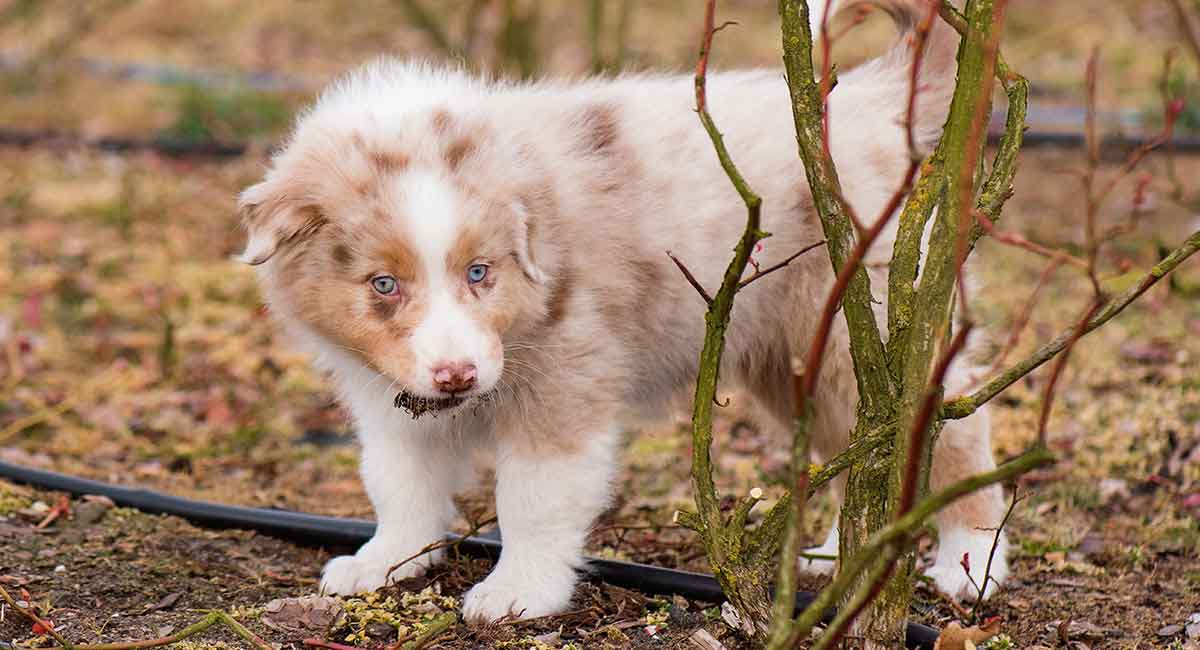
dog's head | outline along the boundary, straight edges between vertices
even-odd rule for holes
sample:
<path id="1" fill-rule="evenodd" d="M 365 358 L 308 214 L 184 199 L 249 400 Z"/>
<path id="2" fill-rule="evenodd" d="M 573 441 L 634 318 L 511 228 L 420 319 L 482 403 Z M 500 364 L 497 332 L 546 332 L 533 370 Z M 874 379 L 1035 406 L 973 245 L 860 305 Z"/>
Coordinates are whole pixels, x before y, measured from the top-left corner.
<path id="1" fill-rule="evenodd" d="M 533 219 L 548 192 L 519 173 L 489 174 L 489 169 L 529 170 L 519 151 L 508 151 L 501 137 L 453 113 L 451 106 L 383 107 L 379 89 L 361 80 L 337 88 L 300 121 L 288 145 L 274 159 L 264 180 L 244 191 L 238 204 L 249 239 L 241 260 L 258 267 L 269 303 L 283 318 L 297 319 L 321 339 L 393 381 L 401 397 L 435 408 L 453 406 L 494 389 L 503 372 L 505 335 L 544 314 L 544 274 L 536 262 Z"/>

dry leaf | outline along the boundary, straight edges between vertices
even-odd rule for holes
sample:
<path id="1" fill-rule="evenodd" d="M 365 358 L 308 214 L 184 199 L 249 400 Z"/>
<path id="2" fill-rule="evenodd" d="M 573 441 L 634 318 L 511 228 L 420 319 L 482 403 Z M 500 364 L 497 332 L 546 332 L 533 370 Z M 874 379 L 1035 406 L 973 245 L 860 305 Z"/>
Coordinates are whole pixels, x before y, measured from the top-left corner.
<path id="1" fill-rule="evenodd" d="M 943 629 L 935 643 L 934 650 L 970 650 L 980 643 L 987 640 L 999 633 L 1001 628 L 1001 621 L 999 617 L 992 617 L 981 625 L 964 628 L 957 622 L 953 622 Z"/>

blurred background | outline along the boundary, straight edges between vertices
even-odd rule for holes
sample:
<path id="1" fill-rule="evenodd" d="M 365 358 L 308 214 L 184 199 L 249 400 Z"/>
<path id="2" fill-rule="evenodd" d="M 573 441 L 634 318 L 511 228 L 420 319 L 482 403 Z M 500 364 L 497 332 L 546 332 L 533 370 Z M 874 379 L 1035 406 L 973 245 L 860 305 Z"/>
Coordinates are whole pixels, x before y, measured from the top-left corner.
<path id="1" fill-rule="evenodd" d="M 481 73 L 516 78 L 673 70 L 689 75 L 697 52 L 702 5 L 698 0 L 260 0 L 0 0 L 0 459 L 219 501 L 369 517 L 348 422 L 323 379 L 292 353 L 265 316 L 251 271 L 229 259 L 243 244 L 232 208 L 236 194 L 261 174 L 271 147 L 284 136 L 294 114 L 336 75 L 380 55 L 458 62 Z M 1097 593 L 1120 588 L 1151 599 L 1113 609 L 1110 625 L 1131 608 L 1160 609 L 1152 594 L 1200 588 L 1200 292 L 1200 273 L 1194 260 L 1114 323 L 1085 340 L 1073 357 L 1051 425 L 1051 439 L 1064 462 L 1032 478 L 1012 524 L 1019 550 L 1014 591 L 994 606 L 1010 618 L 1037 609 L 1031 627 L 1063 615 L 1056 608 L 1102 611 L 1091 601 L 1038 590 L 1065 575 Z M 1108 288 L 1125 287 L 1198 225 L 1195 143 L 1200 122 L 1198 7 L 1193 0 L 1011 0 L 1003 52 L 1012 67 L 1032 80 L 1031 140 L 1061 138 L 1065 144 L 1030 147 L 1000 227 L 1076 253 L 1082 241 L 1084 151 L 1078 147 L 1086 104 L 1084 69 L 1094 47 L 1099 51 L 1096 101 L 1106 145 L 1100 175 L 1117 183 L 1099 213 L 1103 225 L 1136 222 L 1134 232 L 1106 246 L 1100 258 Z M 688 439 L 677 423 L 630 434 L 622 496 L 590 543 L 597 554 L 703 570 L 703 551 L 669 522 L 675 509 L 688 504 Z M 976 259 L 985 288 L 974 299 L 977 314 L 993 329 L 986 353 L 995 357 L 1029 303 L 1046 261 L 1023 250 L 983 241 Z M 784 474 L 787 447 L 734 404 L 719 422 L 719 480 L 728 491 L 775 485 Z M 779 67 L 781 48 L 775 3 L 764 0 L 720 1 L 718 19 L 738 21 L 716 37 L 714 67 Z M 1073 322 L 1090 295 L 1086 278 L 1068 265 L 1050 276 L 1010 361 Z M 1034 435 L 1042 377 L 1036 374 L 1004 394 L 995 410 L 997 456 L 1017 453 Z M 1164 95 L 1186 98 L 1175 156 L 1153 153 L 1132 175 L 1119 173 L 1131 140 L 1150 138 L 1161 126 Z M 876 15 L 837 42 L 833 56 L 843 70 L 884 48 L 894 34 L 888 20 Z M 0 518 L 35 506 L 44 496 L 0 481 Z M 809 534 L 819 540 L 833 513 L 828 504 L 816 504 Z M 463 501 L 466 511 L 485 515 L 490 506 L 485 488 Z M 932 598 L 930 621 L 949 614 Z M 313 578 L 316 561 L 297 569 Z"/>

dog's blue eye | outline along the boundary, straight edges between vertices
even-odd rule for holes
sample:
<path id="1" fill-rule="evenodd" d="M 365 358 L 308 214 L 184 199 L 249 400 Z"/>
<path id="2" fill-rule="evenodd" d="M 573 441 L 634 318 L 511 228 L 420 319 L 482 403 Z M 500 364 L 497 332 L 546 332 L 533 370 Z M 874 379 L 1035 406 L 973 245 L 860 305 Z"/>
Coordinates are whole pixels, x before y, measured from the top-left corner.
<path id="1" fill-rule="evenodd" d="M 487 275 L 488 271 L 488 266 L 484 264 L 473 264 L 467 268 L 467 279 L 470 284 L 476 284 L 483 281 Z"/>
<path id="2" fill-rule="evenodd" d="M 371 279 L 371 284 L 375 291 L 383 295 L 391 295 L 397 290 L 397 282 L 394 277 L 386 275 L 380 275 Z"/>

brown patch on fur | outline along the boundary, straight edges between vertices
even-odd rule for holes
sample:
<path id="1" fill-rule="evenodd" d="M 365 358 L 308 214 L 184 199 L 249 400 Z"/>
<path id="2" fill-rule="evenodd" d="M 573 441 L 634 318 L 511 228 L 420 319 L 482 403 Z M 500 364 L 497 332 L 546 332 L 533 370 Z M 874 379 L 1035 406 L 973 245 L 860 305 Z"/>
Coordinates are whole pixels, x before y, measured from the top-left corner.
<path id="1" fill-rule="evenodd" d="M 433 112 L 432 119 L 432 128 L 436 134 L 443 135 L 449 132 L 454 123 L 452 115 L 446 109 L 438 109 Z"/>
<path id="2" fill-rule="evenodd" d="M 392 219 L 391 215 L 387 211 L 375 205 L 370 211 L 370 215 L 373 220 L 379 224 L 385 226 L 390 226 Z"/>
<path id="3" fill-rule="evenodd" d="M 413 281 L 418 278 L 420 267 L 420 258 L 409 246 L 407 241 L 402 237 L 392 234 L 377 238 L 374 251 L 371 257 L 381 263 L 379 271 L 389 273 L 403 283 Z"/>
<path id="4" fill-rule="evenodd" d="M 596 104 L 585 109 L 580 119 L 582 140 L 584 153 L 596 155 L 606 155 L 611 153 L 618 140 L 619 132 L 617 109 L 613 104 Z"/>
<path id="5" fill-rule="evenodd" d="M 444 153 L 444 159 L 451 171 L 457 171 L 465 159 L 472 155 L 477 147 L 475 142 L 470 136 L 462 136 L 450 144 L 446 149 Z"/>
<path id="6" fill-rule="evenodd" d="M 376 186 L 376 180 L 373 176 L 369 178 L 353 182 L 353 188 L 356 194 L 362 197 L 368 197 L 374 193 Z"/>
<path id="7" fill-rule="evenodd" d="M 331 250 L 331 257 L 333 261 L 339 269 L 346 269 L 353 263 L 354 257 L 350 247 L 340 242 L 335 244 Z"/>
<path id="8" fill-rule="evenodd" d="M 381 320 L 388 321 L 394 318 L 396 314 L 403 302 L 403 298 L 399 296 L 383 296 L 376 293 L 371 296 L 370 303 L 371 310 L 375 316 Z"/>
<path id="9" fill-rule="evenodd" d="M 566 270 L 553 282 L 547 304 L 547 313 L 545 324 L 552 327 L 562 322 L 567 314 L 567 305 L 574 291 L 575 278 L 570 270 Z"/>
<path id="10" fill-rule="evenodd" d="M 377 173 L 385 175 L 394 174 L 404 171 L 408 167 L 410 160 L 408 156 L 401 152 L 387 152 L 375 151 L 368 154 L 368 159 L 371 165 Z"/>

